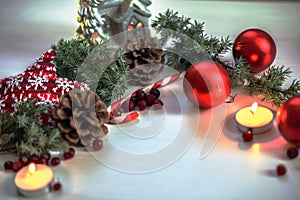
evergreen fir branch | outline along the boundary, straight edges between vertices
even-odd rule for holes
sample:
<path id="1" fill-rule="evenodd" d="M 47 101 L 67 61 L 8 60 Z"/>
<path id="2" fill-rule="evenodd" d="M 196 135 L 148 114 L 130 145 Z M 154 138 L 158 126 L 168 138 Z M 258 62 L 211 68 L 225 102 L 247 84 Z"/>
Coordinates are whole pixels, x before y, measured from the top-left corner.
<path id="1" fill-rule="evenodd" d="M 32 100 L 28 101 L 22 102 L 15 104 L 15 112 L 11 114 L 4 112 L 1 113 L 1 118 L 0 141 L 0 153 L 4 153 L 9 152 L 13 153 L 30 155 L 36 153 L 40 153 L 44 151 L 51 150 L 57 150 L 64 151 L 68 149 L 68 145 L 66 141 L 62 138 L 60 134 L 56 134 L 60 131 L 56 127 L 49 125 L 45 125 L 41 123 L 40 115 L 45 112 L 48 112 L 51 107 L 50 105 L 36 105 L 36 102 Z"/>
<path id="2" fill-rule="evenodd" d="M 183 16 L 179 16 L 178 13 L 168 9 L 165 13 L 161 13 L 152 21 L 152 25 L 162 37 L 161 41 L 165 44 L 171 38 L 177 38 L 177 40 L 173 40 L 173 46 L 167 49 L 165 56 L 168 65 L 177 69 L 179 65 L 181 70 L 186 70 L 192 66 L 191 62 L 187 62 L 187 60 L 182 58 L 181 55 L 175 55 L 176 49 L 181 48 L 181 52 L 185 52 L 187 49 L 179 43 L 185 43 L 179 38 L 183 35 L 186 35 L 195 41 L 205 50 L 205 54 L 209 55 L 210 59 L 222 65 L 230 75 L 232 87 L 246 87 L 248 90 L 250 95 L 262 95 L 262 101 L 266 101 L 271 103 L 275 106 L 280 106 L 283 102 L 292 97 L 300 94 L 300 80 L 295 79 L 288 88 L 284 89 L 284 85 L 287 79 L 290 75 L 292 73 L 289 68 L 272 66 L 264 73 L 257 75 L 253 74 L 245 60 L 241 58 L 232 63 L 230 63 L 221 59 L 222 55 L 226 53 L 232 49 L 232 43 L 229 36 L 223 37 L 208 36 L 204 31 L 204 23 L 200 23 L 196 21 L 191 22 L 191 19 Z"/>
<path id="3" fill-rule="evenodd" d="M 55 50 L 56 50 L 56 55 L 54 59 L 55 62 L 58 67 L 56 72 L 59 77 L 67 78 L 72 81 L 76 80 L 77 73 L 82 63 L 88 54 L 92 51 L 93 47 L 86 40 L 80 39 L 74 39 L 68 40 L 60 39 L 57 44 L 50 47 Z"/>

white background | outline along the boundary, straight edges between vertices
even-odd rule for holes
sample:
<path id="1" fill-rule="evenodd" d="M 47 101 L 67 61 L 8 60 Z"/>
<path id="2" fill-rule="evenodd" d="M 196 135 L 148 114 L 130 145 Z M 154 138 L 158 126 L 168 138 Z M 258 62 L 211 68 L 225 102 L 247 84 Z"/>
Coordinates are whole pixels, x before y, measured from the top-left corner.
<path id="1" fill-rule="evenodd" d="M 249 105 L 255 100 L 259 99 L 239 93 L 234 104 L 221 105 L 218 109 L 226 108 L 225 118 L 220 119 L 207 120 L 210 115 L 209 111 L 201 111 L 196 138 L 185 154 L 169 166 L 155 172 L 139 174 L 124 173 L 105 166 L 83 149 L 77 149 L 77 154 L 75 158 L 64 162 L 59 166 L 54 168 L 56 174 L 63 181 L 64 189 L 60 192 L 47 195 L 39 199 L 143 199 L 147 200 L 158 199 L 299 199 L 300 195 L 299 187 L 300 181 L 300 163 L 299 158 L 292 160 L 286 159 L 285 150 L 289 146 L 280 135 L 275 125 L 271 131 L 261 136 L 256 136 L 253 143 L 247 144 L 243 143 L 241 137 L 235 127 L 233 117 L 234 113 L 241 107 Z M 160 12 L 170 8 L 194 19 L 205 21 L 205 29 L 207 33 L 219 36 L 225 36 L 230 35 L 232 40 L 243 30 L 254 27 L 264 29 L 274 38 L 277 46 L 277 54 L 274 64 L 289 66 L 293 70 L 292 78 L 300 78 L 300 72 L 299 68 L 300 36 L 299 15 L 300 3 L 293 1 L 284 2 L 260 1 L 222 1 L 203 1 L 161 0 L 153 2 L 149 9 L 153 12 L 152 19 Z M 76 26 L 77 1 L 66 0 L 62 1 L 57 0 L 47 1 L 30 0 L 22 1 L 1 1 L 0 14 L 0 78 L 20 73 L 53 44 L 61 38 L 69 39 L 73 37 Z M 177 103 L 170 98 L 172 91 L 179 91 L 183 82 L 179 81 L 169 87 L 162 89 L 162 100 L 166 103 L 163 112 L 167 120 L 181 120 L 183 129 L 189 134 L 193 134 L 190 123 L 183 123 L 197 112 L 180 92 L 176 97 L 185 104 L 180 113 L 176 109 Z M 2 166 L 5 160 L 12 159 L 12 155 L 1 155 L 0 162 L 1 166 L 0 177 L 0 199 L 24 199 L 17 195 L 13 183 L 14 173 L 3 171 Z M 140 142 L 126 137 L 121 130 L 115 127 L 110 127 L 111 133 L 110 139 L 118 145 L 130 151 L 143 149 Z M 201 159 L 200 152 L 204 147 L 203 142 L 208 141 L 211 146 L 215 143 L 215 138 L 205 138 L 201 124 L 207 121 L 212 127 L 208 133 L 213 136 L 216 131 L 223 130 L 212 151 L 206 157 Z M 278 177 L 273 173 L 277 163 L 285 163 L 288 169 L 287 175 L 283 177 Z M 177 126 L 165 126 L 161 133 L 172 134 L 178 134 Z M 152 145 L 168 144 L 170 137 L 163 138 Z M 130 166 L 132 161 L 120 159 L 122 163 Z M 151 131 L 151 127 L 147 127 L 144 131 Z M 138 127 L 142 120 L 134 125 Z M 140 165 L 149 165 L 146 161 Z M 147 118 L 145 112 L 143 117 Z"/>

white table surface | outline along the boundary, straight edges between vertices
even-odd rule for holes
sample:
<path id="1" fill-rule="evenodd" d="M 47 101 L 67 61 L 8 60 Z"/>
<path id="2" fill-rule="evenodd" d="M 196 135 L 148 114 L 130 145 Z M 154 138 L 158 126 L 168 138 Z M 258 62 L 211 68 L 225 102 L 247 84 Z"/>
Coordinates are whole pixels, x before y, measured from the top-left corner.
<path id="1" fill-rule="evenodd" d="M 78 149 L 75 158 L 64 162 L 57 167 L 53 167 L 55 173 L 63 182 L 63 190 L 35 199 L 118 199 L 127 200 L 142 199 L 146 200 L 161 199 L 300 199 L 300 159 L 289 160 L 285 155 L 285 150 L 289 146 L 280 135 L 275 125 L 271 131 L 256 137 L 252 143 L 244 143 L 234 124 L 233 115 L 240 108 L 249 105 L 260 97 L 250 97 L 239 91 L 235 102 L 231 104 L 223 104 L 213 109 L 199 112 L 188 101 L 181 90 L 182 80 L 162 89 L 162 100 L 166 103 L 162 111 L 150 111 L 151 115 L 143 112 L 139 121 L 129 125 L 117 126 L 110 126 L 110 132 L 107 143 L 111 143 L 107 151 L 93 155 L 83 149 Z M 293 72 L 292 78 L 299 78 L 300 46 L 299 3 L 295 1 L 281 2 L 243 1 L 237 2 L 162 0 L 153 2 L 150 8 L 154 16 L 168 8 L 176 10 L 180 13 L 205 22 L 206 33 L 221 36 L 230 35 L 232 40 L 243 30 L 254 27 L 264 29 L 273 36 L 277 46 L 277 55 L 274 63 L 290 67 Z M 20 73 L 53 44 L 61 38 L 67 39 L 73 37 L 76 26 L 76 1 L 67 0 L 63 1 L 55 0 L 49 1 L 27 0 L 23 2 L 13 0 L 1 2 L 0 13 L 0 78 Z M 17 194 L 13 182 L 14 173 L 3 170 L 4 160 L 15 158 L 11 155 L 0 155 L 0 200 L 26 199 Z M 277 177 L 274 171 L 278 163 L 284 163 L 288 168 L 287 176 Z M 129 153 L 123 155 L 117 149 Z"/>

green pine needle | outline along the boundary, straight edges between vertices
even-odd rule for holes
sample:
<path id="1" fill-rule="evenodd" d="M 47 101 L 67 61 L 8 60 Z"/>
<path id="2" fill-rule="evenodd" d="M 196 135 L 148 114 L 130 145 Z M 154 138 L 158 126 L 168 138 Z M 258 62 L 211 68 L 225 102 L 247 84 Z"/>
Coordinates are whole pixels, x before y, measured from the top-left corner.
<path id="1" fill-rule="evenodd" d="M 66 141 L 62 138 L 57 128 L 51 125 L 44 125 L 40 118 L 40 114 L 47 112 L 52 108 L 50 105 L 36 105 L 36 101 L 31 100 L 15 104 L 15 112 L 11 114 L 4 112 L 1 113 L 1 120 L 2 122 L 0 132 L 0 153 L 8 153 L 6 152 L 16 153 L 20 155 L 27 155 L 38 154 L 45 151 L 54 150 L 60 151 L 62 152 L 68 150 L 68 145 Z"/>
<path id="2" fill-rule="evenodd" d="M 190 18 L 183 16 L 179 16 L 178 12 L 173 11 L 168 9 L 165 13 L 160 13 L 152 23 L 152 27 L 156 29 L 162 36 L 162 41 L 165 42 L 171 38 L 175 38 L 178 36 L 186 35 L 198 43 L 204 49 L 206 54 L 209 55 L 210 59 L 222 65 L 230 75 L 232 87 L 246 87 L 248 90 L 250 95 L 260 95 L 262 96 L 261 100 L 269 102 L 273 105 L 278 107 L 279 106 L 288 99 L 292 97 L 300 94 L 300 81 L 296 79 L 286 89 L 284 86 L 287 79 L 290 75 L 292 73 L 289 68 L 275 66 L 271 66 L 267 71 L 255 76 L 251 71 L 248 65 L 243 58 L 237 59 L 234 63 L 230 63 L 221 59 L 223 55 L 230 51 L 232 48 L 233 43 L 231 41 L 229 36 L 223 37 L 208 36 L 204 31 L 204 24 L 196 21 L 192 22 Z M 178 55 L 174 54 L 171 48 L 169 48 L 165 55 L 168 65 L 177 69 L 179 65 L 181 69 L 185 70 L 191 67 L 191 63 L 182 58 Z M 184 41 L 176 40 L 173 43 L 173 50 L 177 48 Z"/>

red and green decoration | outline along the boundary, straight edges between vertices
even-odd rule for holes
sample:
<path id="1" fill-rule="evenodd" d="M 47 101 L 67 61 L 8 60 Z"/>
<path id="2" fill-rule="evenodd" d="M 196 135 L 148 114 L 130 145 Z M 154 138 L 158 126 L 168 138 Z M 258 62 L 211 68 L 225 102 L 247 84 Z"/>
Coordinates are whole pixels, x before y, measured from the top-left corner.
<path id="1" fill-rule="evenodd" d="M 122 32 L 131 30 L 143 27 L 148 27 L 148 21 L 151 16 L 151 13 L 147 7 L 153 3 L 149 0 L 125 0 L 121 1 L 109 0 L 104 1 L 102 0 L 79 0 L 79 4 L 77 21 L 79 24 L 76 30 L 76 38 L 86 39 L 89 43 L 94 44 L 98 42 L 102 39 L 108 38 L 108 37 Z"/>
<path id="2" fill-rule="evenodd" d="M 52 110 L 54 106 L 58 104 L 60 95 L 68 94 L 75 84 L 76 75 L 85 59 L 97 47 L 105 56 L 108 52 L 106 45 L 106 40 L 102 39 L 100 27 L 106 23 L 106 29 L 112 26 L 107 24 L 109 20 L 120 23 L 125 30 L 139 27 L 139 22 L 146 26 L 142 18 L 137 17 L 144 11 L 143 17 L 149 18 L 149 14 L 146 8 L 152 2 L 145 0 L 124 1 L 119 6 L 113 7 L 113 1 L 107 4 L 111 11 L 105 10 L 103 1 L 97 0 L 80 1 L 78 37 L 70 40 L 60 40 L 57 44 L 53 45 L 51 50 L 43 54 L 34 65 L 27 69 L 23 74 L 2 79 L 0 89 L 1 124 L 0 136 L 1 138 L 0 151 L 9 150 L 20 153 L 39 153 L 52 148 L 61 148 L 53 144 L 59 145 L 62 138 L 56 125 L 43 126 L 40 119 L 45 110 Z M 296 79 L 287 87 L 283 87 L 286 80 L 292 72 L 283 66 L 277 66 L 272 63 L 276 55 L 276 48 L 275 43 L 269 34 L 259 29 L 251 29 L 244 31 L 236 38 L 235 43 L 231 42 L 230 37 L 217 37 L 207 35 L 204 31 L 204 24 L 179 15 L 169 9 L 164 13 L 160 13 L 150 25 L 162 36 L 161 41 L 167 41 L 171 37 L 177 37 L 171 34 L 164 34 L 167 29 L 188 36 L 199 43 L 205 54 L 209 55 L 210 62 L 204 61 L 194 65 L 177 54 L 173 53 L 172 49 L 166 49 L 162 51 L 164 58 L 165 64 L 182 72 L 186 71 L 184 89 L 189 99 L 201 108 L 209 108 L 221 104 L 229 94 L 230 90 L 235 87 L 242 87 L 248 90 L 250 95 L 261 95 L 263 101 L 267 101 L 278 107 L 286 101 L 300 94 L 300 81 Z M 84 82 L 98 84 L 95 92 L 106 105 L 110 104 L 113 94 L 119 98 L 124 94 L 128 83 L 123 78 L 130 68 L 124 54 L 120 54 L 113 65 L 106 69 L 100 80 L 93 80 L 91 76 L 86 76 Z M 104 22 L 99 21 L 98 14 L 104 19 L 104 13 L 111 13 L 122 10 L 131 17 L 129 22 L 123 23 L 121 15 L 110 19 L 111 15 L 107 15 Z M 288 123 L 282 119 L 281 123 L 283 135 L 285 129 L 294 130 L 294 121 Z M 25 138 L 38 138 L 42 137 L 45 144 L 38 146 Z M 191 52 L 187 46 L 181 45 L 179 40 L 174 40 L 174 47 L 180 46 L 184 52 Z M 231 51 L 235 61 L 224 60 L 222 56 Z M 214 103 L 210 99 L 218 97 L 218 102 Z M 211 66 L 218 70 L 210 70 Z M 198 85 L 198 79 L 203 81 Z M 11 149 L 1 149 L 5 146 Z M 132 23 L 133 18 L 138 20 Z M 195 101 L 192 96 L 198 97 Z M 19 130 L 13 127 L 22 127 Z M 54 142 L 48 145 L 47 141 Z M 187 90 L 187 85 L 192 86 Z M 200 99 L 199 96 L 206 96 Z M 99 41 L 94 42 L 94 38 Z M 9 115 L 9 111 L 14 113 Z M 285 119 L 285 114 L 281 117 Z"/>

